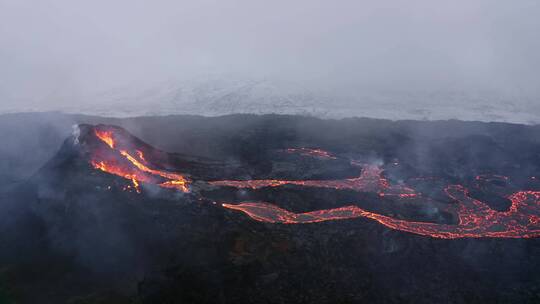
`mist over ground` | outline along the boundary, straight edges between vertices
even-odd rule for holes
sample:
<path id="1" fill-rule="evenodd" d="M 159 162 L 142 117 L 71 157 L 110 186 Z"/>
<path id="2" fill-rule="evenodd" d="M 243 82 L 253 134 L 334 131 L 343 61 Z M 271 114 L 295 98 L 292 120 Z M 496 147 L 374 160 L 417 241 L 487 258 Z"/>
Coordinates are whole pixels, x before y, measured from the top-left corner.
<path id="1" fill-rule="evenodd" d="M 95 1 L 82 3 L 63 0 L 31 1 L 0 0 L 0 112 L 41 111 L 54 110 L 113 116 L 130 116 L 148 114 L 193 114 L 216 115 L 243 112 L 304 114 L 325 117 L 363 116 L 396 119 L 449 119 L 538 123 L 539 105 L 540 42 L 538 38 L 540 3 L 534 0 L 514 2 L 481 0 L 440 2 L 422 0 L 386 2 L 374 1 L 207 1 Z"/>

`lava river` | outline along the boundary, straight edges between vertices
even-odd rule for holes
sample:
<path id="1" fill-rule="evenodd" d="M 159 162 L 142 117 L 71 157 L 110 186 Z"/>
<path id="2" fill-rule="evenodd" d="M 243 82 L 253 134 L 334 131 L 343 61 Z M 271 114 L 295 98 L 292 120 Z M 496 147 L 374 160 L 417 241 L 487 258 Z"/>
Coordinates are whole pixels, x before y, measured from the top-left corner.
<path id="1" fill-rule="evenodd" d="M 460 185 L 448 185 L 444 191 L 449 198 L 457 202 L 454 209 L 458 221 L 456 225 L 404 220 L 364 210 L 355 204 L 343 207 L 319 210 L 302 213 L 294 213 L 267 202 L 222 203 L 221 207 L 242 212 L 255 220 L 268 223 L 299 224 L 358 218 L 367 218 L 393 229 L 430 237 L 447 239 L 491 237 L 504 238 L 528 238 L 540 236 L 540 191 L 519 191 L 508 196 L 512 206 L 506 211 L 497 211 L 492 209 L 485 203 L 471 197 L 468 190 Z M 143 151 L 136 146 L 115 128 L 96 126 L 94 130 L 95 138 L 102 142 L 101 148 L 92 152 L 90 163 L 96 169 L 130 180 L 136 192 L 141 192 L 139 185 L 143 183 L 155 184 L 164 188 L 170 188 L 189 193 L 191 180 L 184 174 L 159 169 L 146 159 Z M 280 187 L 286 185 L 293 185 L 305 187 L 330 188 L 340 190 L 346 189 L 358 192 L 372 192 L 382 196 L 393 197 L 397 200 L 422 199 L 429 203 L 430 199 L 410 187 L 400 184 L 392 185 L 383 175 L 382 169 L 373 165 L 362 165 L 362 173 L 356 178 L 333 180 L 226 180 L 205 182 L 210 186 L 258 189 L 266 187 Z M 337 159 L 328 152 L 318 149 L 294 148 L 285 151 L 309 157 L 317 157 L 323 160 Z M 361 164 L 351 162 L 355 167 Z"/>

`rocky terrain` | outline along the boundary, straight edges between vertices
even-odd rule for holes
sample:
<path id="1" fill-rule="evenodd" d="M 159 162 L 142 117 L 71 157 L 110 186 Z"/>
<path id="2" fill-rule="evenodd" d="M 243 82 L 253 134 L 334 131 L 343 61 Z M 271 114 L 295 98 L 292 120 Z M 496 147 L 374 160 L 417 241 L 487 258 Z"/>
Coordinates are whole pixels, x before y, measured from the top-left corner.
<path id="1" fill-rule="evenodd" d="M 511 193 L 540 191 L 540 130 L 537 126 L 453 121 L 394 121 L 367 119 L 324 120 L 310 117 L 269 115 L 234 115 L 210 118 L 193 116 L 144 117 L 123 119 L 47 113 L 43 114 L 13 114 L 0 116 L 0 132 L 6 143 L 1 147 L 0 230 L 0 302 L 10 303 L 448 303 L 534 303 L 540 301 L 540 241 L 533 235 L 538 202 L 530 201 L 532 213 L 527 227 L 510 237 L 458 235 L 454 240 L 393 228 L 365 216 L 296 224 L 259 220 L 243 212 L 224 207 L 223 203 L 234 205 L 247 201 L 266 202 L 297 214 L 354 205 L 364 210 L 407 222 L 422 222 L 454 226 L 460 221 L 454 208 L 461 203 L 440 190 L 449 185 L 462 185 L 471 197 L 486 204 L 487 208 L 502 215 L 512 209 Z M 365 188 L 320 187 L 319 183 L 357 178 L 370 166 L 380 167 L 382 180 L 367 179 Z M 231 186 L 230 180 L 289 180 L 280 186 L 242 187 Z M 165 187 L 167 181 L 178 180 L 185 177 L 187 189 Z M 114 130 L 112 145 L 96 135 L 96 131 Z M 408 195 L 409 187 L 422 198 L 393 196 L 395 188 Z M 140 164 L 122 171 L 103 169 L 110 165 Z M 318 181 L 316 188 L 297 181 Z M 138 159 L 126 162 L 125 154 Z"/>

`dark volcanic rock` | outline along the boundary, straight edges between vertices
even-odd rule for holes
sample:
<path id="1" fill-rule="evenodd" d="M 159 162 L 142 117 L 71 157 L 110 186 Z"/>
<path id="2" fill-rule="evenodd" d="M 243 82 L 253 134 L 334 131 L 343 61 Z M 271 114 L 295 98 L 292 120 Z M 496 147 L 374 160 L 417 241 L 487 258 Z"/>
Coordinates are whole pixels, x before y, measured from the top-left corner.
<path id="1" fill-rule="evenodd" d="M 444 212 L 430 213 L 417 204 L 399 205 L 390 198 L 379 199 L 376 194 L 290 186 L 241 191 L 233 188 L 203 188 L 185 194 L 151 185 L 143 185 L 142 193 L 121 190 L 129 181 L 94 169 L 88 162 L 88 151 L 94 144 L 88 136 L 92 126 L 82 126 L 77 145 L 70 136 L 51 159 L 32 176 L 2 193 L 0 233 L 0 296 L 21 303 L 484 303 L 534 303 L 540 301 L 540 243 L 538 239 L 471 239 L 441 240 L 393 230 L 365 218 L 299 225 L 288 225 L 257 222 L 241 213 L 222 208 L 213 201 L 267 200 L 296 213 L 347 205 L 353 201 L 362 201 L 366 209 L 407 219 L 453 223 L 456 218 Z M 453 203 L 441 194 L 442 183 L 459 182 L 478 191 L 471 194 L 499 211 L 509 207 L 503 196 L 519 189 L 540 190 L 540 185 L 531 178 L 540 176 L 540 128 L 526 126 L 453 122 L 396 122 L 357 119 L 334 121 L 284 116 L 235 116 L 216 118 L 179 117 L 143 118 L 113 121 L 97 118 L 73 118 L 77 122 L 117 124 L 138 135 L 131 140 L 169 168 L 181 168 L 195 179 L 210 180 L 226 178 L 337 179 L 358 176 L 359 169 L 343 159 L 377 160 L 384 164 L 386 177 L 394 184 L 405 180 L 437 200 L 440 207 Z M 278 151 L 290 147 L 315 147 L 327 149 L 340 157 L 336 161 L 282 154 Z M 499 180 L 478 181 L 474 177 L 481 174 L 498 174 L 510 177 L 506 183 Z M 439 181 L 411 180 L 420 177 L 438 177 Z"/>

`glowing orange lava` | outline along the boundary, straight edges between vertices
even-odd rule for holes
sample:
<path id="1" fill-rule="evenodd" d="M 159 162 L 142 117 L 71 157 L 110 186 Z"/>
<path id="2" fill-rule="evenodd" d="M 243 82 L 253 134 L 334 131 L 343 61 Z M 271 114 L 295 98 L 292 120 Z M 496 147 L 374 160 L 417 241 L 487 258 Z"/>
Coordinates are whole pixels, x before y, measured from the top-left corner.
<path id="1" fill-rule="evenodd" d="M 470 238 L 489 237 L 512 238 L 527 238 L 540 236 L 540 192 L 530 191 L 517 192 L 509 197 L 512 203 L 508 212 L 499 212 L 492 209 L 484 203 L 470 197 L 466 188 L 456 185 L 447 187 L 444 192 L 459 204 L 455 211 L 459 220 L 457 225 L 442 224 L 402 220 L 380 214 L 367 211 L 354 205 L 337 208 L 320 210 L 302 213 L 294 213 L 265 202 L 243 202 L 238 204 L 222 203 L 223 207 L 244 212 L 253 219 L 264 222 L 290 224 L 311 223 L 334 220 L 339 220 L 363 217 L 374 220 L 392 229 L 438 238 Z M 398 199 L 417 198 L 423 197 L 413 189 L 403 185 L 392 185 L 387 179 L 382 176 L 382 169 L 374 165 L 364 165 L 360 177 L 340 180 L 272 180 L 218 181 L 210 182 L 212 185 L 256 189 L 266 187 L 276 187 L 286 185 L 297 185 L 309 187 L 331 188 L 339 190 L 346 189 L 362 192 L 375 192 L 381 196 L 393 196 Z M 508 177 L 497 175 L 478 175 L 475 181 L 508 180 Z M 363 166 L 358 162 L 352 161 L 353 166 Z"/>
<path id="2" fill-rule="evenodd" d="M 138 150 L 136 150 L 137 155 L 141 161 L 146 162 L 146 160 L 142 151 Z"/>
<path id="3" fill-rule="evenodd" d="M 99 130 L 95 130 L 95 135 L 102 141 L 107 144 L 110 148 L 114 149 L 114 145 L 113 132 L 111 131 Z"/>
<path id="4" fill-rule="evenodd" d="M 444 193 L 456 204 L 451 204 L 448 210 L 456 215 L 457 224 L 444 224 L 406 220 L 368 211 L 359 207 L 355 204 L 337 208 L 318 210 L 301 213 L 294 213 L 267 202 L 258 202 L 222 203 L 221 207 L 242 212 L 255 220 L 268 223 L 299 224 L 358 218 L 370 219 L 392 229 L 430 237 L 447 239 L 491 237 L 504 238 L 523 238 L 540 237 L 540 191 L 518 191 L 506 197 L 512 202 L 509 210 L 501 212 L 491 209 L 487 204 L 471 197 L 465 187 L 458 185 L 450 185 L 445 188 Z M 151 157 L 148 161 L 141 147 L 133 148 L 126 138 L 115 133 L 114 129 L 95 127 L 94 135 L 105 145 L 92 151 L 90 163 L 94 168 L 129 180 L 133 184 L 125 187 L 141 193 L 140 184 L 145 183 L 154 184 L 160 187 L 174 189 L 189 193 L 191 180 L 181 174 L 157 169 Z M 375 165 L 367 165 L 357 161 L 351 161 L 351 165 L 363 168 L 360 176 L 346 179 L 326 180 L 287 180 L 273 179 L 251 180 L 229 180 L 207 181 L 206 184 L 216 187 L 225 187 L 259 189 L 266 187 L 278 187 L 290 185 L 376 193 L 381 197 L 388 197 L 397 201 L 408 200 L 434 203 L 429 197 L 401 183 L 394 184 L 384 177 L 382 168 Z M 296 148 L 285 150 L 288 152 L 328 159 L 337 158 L 328 152 L 317 149 Z M 491 181 L 508 181 L 509 177 L 498 175 L 478 175 L 474 180 L 476 187 Z M 437 180 L 431 177 L 420 177 L 412 180 Z"/>
<path id="5" fill-rule="evenodd" d="M 213 181 L 208 183 L 215 186 L 226 186 L 238 188 L 246 188 L 257 189 L 267 187 L 276 187 L 286 185 L 296 185 L 308 187 L 329 188 L 344 190 L 346 189 L 361 192 L 376 192 L 381 196 L 399 196 L 404 198 L 409 197 L 415 197 L 420 195 L 410 188 L 402 185 L 391 185 L 386 178 L 382 177 L 382 169 L 374 165 L 365 165 L 360 176 L 353 178 L 337 180 L 235 180 Z"/>
<path id="6" fill-rule="evenodd" d="M 156 184 L 165 188 L 173 188 L 185 192 L 189 192 L 189 179 L 183 175 L 176 173 L 161 170 L 153 169 L 142 163 L 141 161 L 146 162 L 144 155 L 140 150 L 135 150 L 140 160 L 140 161 L 129 152 L 127 147 L 119 148 L 114 138 L 113 132 L 109 130 L 104 131 L 95 129 L 95 136 L 110 147 L 109 151 L 97 153 L 94 154 L 91 163 L 93 167 L 102 171 L 122 177 L 131 181 L 135 190 L 140 194 L 140 183 L 149 183 Z"/>
<path id="7" fill-rule="evenodd" d="M 291 224 L 312 223 L 333 220 L 339 220 L 363 217 L 374 220 L 385 226 L 393 229 L 431 237 L 448 239 L 463 238 L 495 237 L 502 238 L 528 238 L 540 236 L 540 219 L 538 215 L 538 210 L 540 206 L 540 192 L 532 191 L 519 191 L 508 198 L 513 202 L 509 211 L 503 212 L 496 211 L 479 201 L 469 197 L 467 190 L 460 186 L 449 186 L 446 190 L 447 194 L 459 202 L 457 213 L 459 220 L 457 225 L 442 224 L 402 220 L 387 216 L 367 211 L 354 205 L 344 207 L 301 213 L 294 213 L 265 202 L 246 202 L 238 204 L 221 204 L 225 208 L 242 211 L 255 220 L 265 222 Z"/>

